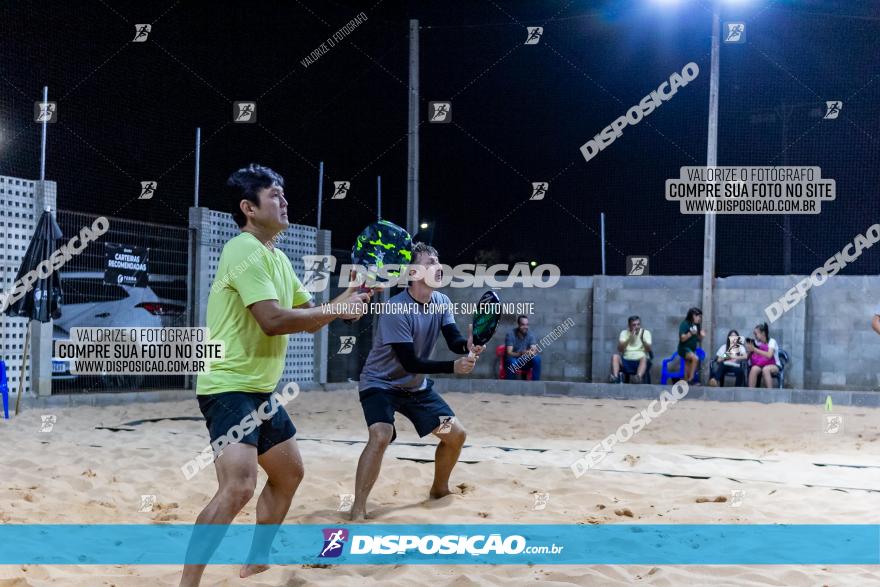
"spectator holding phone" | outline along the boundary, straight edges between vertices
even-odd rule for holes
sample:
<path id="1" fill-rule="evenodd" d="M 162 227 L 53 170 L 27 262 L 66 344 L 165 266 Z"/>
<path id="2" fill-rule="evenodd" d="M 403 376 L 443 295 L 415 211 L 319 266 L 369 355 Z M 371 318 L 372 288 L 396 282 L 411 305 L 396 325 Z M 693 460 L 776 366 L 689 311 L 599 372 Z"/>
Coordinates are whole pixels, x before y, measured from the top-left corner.
<path id="1" fill-rule="evenodd" d="M 735 374 L 735 387 L 742 387 L 745 382 L 746 364 L 748 360 L 748 355 L 743 339 L 736 330 L 730 330 L 727 337 L 727 341 L 718 348 L 715 358 L 710 367 L 710 375 L 709 386 L 724 385 L 724 379 L 727 374 Z"/>
<path id="2" fill-rule="evenodd" d="M 700 342 L 705 335 L 704 331 L 699 328 L 702 321 L 702 313 L 699 308 L 693 307 L 689 309 L 684 321 L 681 322 L 679 329 L 679 343 L 677 351 L 681 359 L 685 361 L 685 376 L 684 380 L 689 383 L 691 382 L 699 362 L 696 352 Z"/>
<path id="3" fill-rule="evenodd" d="M 651 332 L 642 328 L 639 316 L 630 316 L 628 320 L 628 328 L 621 331 L 618 338 L 618 353 L 613 355 L 610 379 L 612 383 L 621 383 L 620 370 L 631 375 L 631 382 L 635 384 L 641 383 L 646 371 L 652 342 Z"/>
<path id="4" fill-rule="evenodd" d="M 781 365 L 778 354 L 778 345 L 775 339 L 769 337 L 769 325 L 765 322 L 756 326 L 753 332 L 754 338 L 746 338 L 746 349 L 749 353 L 749 362 L 750 366 L 749 377 L 749 387 L 757 387 L 759 377 L 763 377 L 764 387 L 769 389 L 773 387 L 773 375 L 778 373 Z"/>

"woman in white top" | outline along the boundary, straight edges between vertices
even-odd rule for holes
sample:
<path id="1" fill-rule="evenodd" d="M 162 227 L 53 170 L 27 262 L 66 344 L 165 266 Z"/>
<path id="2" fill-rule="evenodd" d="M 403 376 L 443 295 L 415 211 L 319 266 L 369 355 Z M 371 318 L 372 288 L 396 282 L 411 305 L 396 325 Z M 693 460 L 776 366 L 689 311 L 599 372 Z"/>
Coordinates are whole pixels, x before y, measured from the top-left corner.
<path id="1" fill-rule="evenodd" d="M 749 360 L 750 365 L 749 382 L 749 387 L 757 387 L 759 376 L 763 378 L 765 388 L 769 389 L 773 387 L 773 375 L 778 373 L 781 365 L 778 355 L 778 345 L 775 339 L 769 337 L 769 329 L 766 322 L 756 326 L 754 330 L 755 340 L 746 338 L 746 349 L 750 353 Z"/>
<path id="2" fill-rule="evenodd" d="M 720 346 L 716 353 L 715 359 L 710 366 L 710 375 L 709 385 L 714 387 L 719 385 L 724 386 L 724 379 L 727 374 L 735 374 L 735 387 L 741 387 L 745 384 L 746 365 L 748 355 L 742 338 L 736 330 L 730 330 L 725 343 Z"/>

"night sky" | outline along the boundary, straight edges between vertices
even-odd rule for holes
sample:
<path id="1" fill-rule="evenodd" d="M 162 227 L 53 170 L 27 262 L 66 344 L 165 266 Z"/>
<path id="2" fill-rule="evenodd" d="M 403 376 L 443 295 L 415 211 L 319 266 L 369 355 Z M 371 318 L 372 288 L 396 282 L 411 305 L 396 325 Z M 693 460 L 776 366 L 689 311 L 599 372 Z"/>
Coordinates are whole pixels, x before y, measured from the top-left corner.
<path id="1" fill-rule="evenodd" d="M 49 127 L 47 178 L 59 184 L 59 208 L 184 226 L 193 198 L 194 128 L 202 127 L 201 205 L 228 211 L 217 194 L 229 172 L 252 161 L 269 165 L 286 177 L 292 222 L 316 223 L 318 161 L 325 161 L 325 198 L 336 180 L 352 181 L 349 198 L 324 202 L 323 227 L 333 231 L 333 247 L 348 248 L 359 230 L 376 216 L 376 175 L 382 175 L 384 218 L 405 224 L 407 149 L 408 19 L 419 18 L 421 42 L 421 219 L 434 225 L 433 239 L 443 262 L 530 261 L 559 264 L 566 274 L 599 274 L 599 213 L 607 213 L 608 274 L 623 274 L 625 255 L 648 254 L 653 274 L 700 274 L 703 216 L 681 216 L 676 203 L 664 201 L 664 180 L 677 176 L 680 166 L 706 164 L 711 6 L 707 1 L 588 2 L 584 1 L 362 2 L 295 0 L 288 2 L 96 2 L 13 2 L 0 8 L 3 50 L 0 87 L 0 174 L 36 179 L 39 167 L 39 125 L 33 122 L 33 106 L 45 84 L 58 105 L 59 121 Z M 878 219 L 880 177 L 880 58 L 880 9 L 875 1 L 753 1 L 723 7 L 721 19 L 747 22 L 747 43 L 721 47 L 719 158 L 720 165 L 816 165 L 837 182 L 838 197 L 818 215 L 790 218 L 791 273 L 809 273 Z M 782 215 L 719 217 L 718 275 L 782 273 L 786 228 Z M 587 163 L 578 148 L 691 60 L 699 65 L 701 75 Z M 368 19 L 307 68 L 300 61 L 362 10 Z M 257 124 L 233 124 L 233 100 L 257 101 Z M 452 100 L 452 124 L 427 123 L 428 101 Z M 880 255 L 869 254 L 843 271 L 848 274 L 880 273 Z M 159 181 L 154 199 L 137 201 L 141 180 Z M 823 120 L 826 99 L 844 101 L 839 119 Z M 533 181 L 550 181 L 549 191 L 542 201 L 529 201 Z M 538 45 L 525 45 L 527 25 L 545 27 Z M 132 43 L 137 23 L 153 24 L 147 42 Z"/>

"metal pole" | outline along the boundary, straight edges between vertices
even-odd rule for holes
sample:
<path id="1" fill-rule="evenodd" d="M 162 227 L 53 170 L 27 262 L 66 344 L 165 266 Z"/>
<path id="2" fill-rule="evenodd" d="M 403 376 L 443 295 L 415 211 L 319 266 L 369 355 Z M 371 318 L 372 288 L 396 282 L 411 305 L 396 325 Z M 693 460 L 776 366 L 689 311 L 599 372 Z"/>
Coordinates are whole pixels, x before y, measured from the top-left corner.
<path id="1" fill-rule="evenodd" d="M 784 227 L 783 248 L 783 274 L 788 275 L 792 274 L 791 261 L 791 214 L 785 214 L 783 218 Z M 782 142 L 783 166 L 788 166 L 788 120 L 790 113 L 789 109 L 783 100 L 781 106 Z M 792 112 L 794 107 L 791 107 Z"/>
<path id="2" fill-rule="evenodd" d="M 323 178 L 324 174 L 324 163 L 322 160 L 319 165 L 318 197 L 317 218 L 317 229 L 321 229 L 322 207 Z"/>
<path id="3" fill-rule="evenodd" d="M 47 119 L 44 115 L 42 123 L 41 140 L 40 169 L 40 182 L 45 181 L 46 152 L 47 136 Z M 48 87 L 44 85 L 43 92 L 43 103 L 45 106 L 48 102 Z"/>
<path id="4" fill-rule="evenodd" d="M 22 364 L 19 376 L 19 386 L 15 406 L 15 416 L 18 416 L 20 409 L 20 402 L 24 392 L 24 381 L 26 377 L 26 373 L 27 359 L 29 355 L 29 345 L 32 329 L 31 325 L 33 321 L 28 320 L 26 327 L 26 337 L 22 357 Z M 34 385 L 34 381 L 32 379 L 31 388 L 33 389 Z"/>
<path id="5" fill-rule="evenodd" d="M 414 19 L 409 22 L 409 106 L 408 129 L 408 168 L 406 229 L 411 234 L 415 234 L 418 227 L 419 208 L 418 203 L 419 198 L 418 187 L 419 163 L 419 119 L 418 115 L 419 101 L 419 21 Z"/>
<path id="6" fill-rule="evenodd" d="M 381 182 L 381 176 L 377 176 L 377 220 L 381 220 L 382 216 L 382 211 L 381 203 L 382 205 Z"/>
<path id="7" fill-rule="evenodd" d="M 707 332 L 702 345 L 707 354 L 707 360 L 703 361 L 701 377 L 703 381 L 707 381 L 711 352 L 714 348 L 713 341 L 713 330 L 715 325 L 713 309 L 713 283 L 715 275 L 716 229 L 716 217 L 714 212 L 708 212 L 705 217 L 704 250 L 702 284 L 702 308 L 703 316 L 702 329 Z M 707 167 L 717 166 L 718 102 L 719 98 L 720 22 L 719 5 L 717 1 L 713 3 L 713 18 L 712 27 L 708 125 L 707 154 Z"/>
<path id="8" fill-rule="evenodd" d="M 188 264 L 188 273 L 190 280 L 187 290 L 187 306 L 189 314 L 189 326 L 195 326 L 198 319 L 195 314 L 194 295 L 193 287 L 196 282 L 195 271 L 195 256 L 196 246 L 195 242 L 197 235 L 191 224 L 188 230 L 189 247 Z M 200 155 L 201 129 L 197 126 L 195 138 L 194 167 L 194 208 L 199 208 L 200 176 Z M 192 389 L 196 378 L 192 375 L 185 375 L 185 382 L 186 389 Z"/>
<path id="9" fill-rule="evenodd" d="M 199 206 L 200 171 L 200 154 L 201 132 L 200 127 L 196 127 L 195 163 L 194 178 L 194 207 L 198 208 Z"/>
<path id="10" fill-rule="evenodd" d="M 606 275 L 606 262 L 605 239 L 605 215 L 603 211 L 600 215 L 600 229 L 601 249 L 601 253 L 602 275 Z"/>

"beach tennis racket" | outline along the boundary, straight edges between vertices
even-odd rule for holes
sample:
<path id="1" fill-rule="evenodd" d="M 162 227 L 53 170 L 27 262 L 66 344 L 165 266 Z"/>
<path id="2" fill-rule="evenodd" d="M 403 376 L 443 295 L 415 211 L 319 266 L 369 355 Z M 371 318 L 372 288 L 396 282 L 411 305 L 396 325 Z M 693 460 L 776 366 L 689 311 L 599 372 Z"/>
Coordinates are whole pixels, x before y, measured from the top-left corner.
<path id="1" fill-rule="evenodd" d="M 368 282 L 380 281 L 380 277 L 398 278 L 401 270 L 411 263 L 412 257 L 412 237 L 404 228 L 385 220 L 380 220 L 366 227 L 358 236 L 352 249 L 351 257 L 352 263 L 366 268 Z M 380 271 L 390 265 L 396 266 L 396 269 L 386 269 L 381 276 Z M 362 292 L 370 289 L 361 285 Z"/>
<path id="2" fill-rule="evenodd" d="M 368 283 L 380 281 L 380 277 L 386 280 L 399 278 L 400 272 L 412 261 L 412 237 L 404 228 L 385 220 L 380 220 L 367 226 L 358 236 L 352 248 L 351 256 L 352 264 L 359 265 L 366 268 L 366 282 L 359 287 L 359 293 L 369 292 L 371 288 L 365 285 Z M 346 324 L 353 321 L 345 319 Z M 397 266 L 391 269 L 386 266 Z"/>
<path id="3" fill-rule="evenodd" d="M 501 315 L 501 302 L 497 293 L 491 290 L 489 290 L 482 295 L 478 302 L 476 310 L 473 315 L 472 329 L 471 333 L 474 346 L 483 346 L 491 340 L 497 328 Z M 469 352 L 469 359 L 475 356 L 473 352 Z"/>

